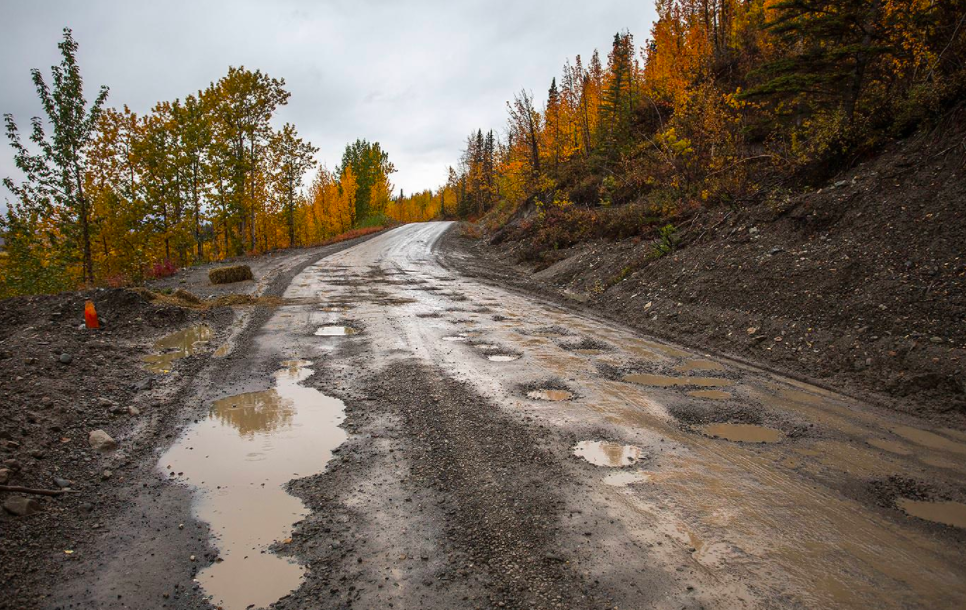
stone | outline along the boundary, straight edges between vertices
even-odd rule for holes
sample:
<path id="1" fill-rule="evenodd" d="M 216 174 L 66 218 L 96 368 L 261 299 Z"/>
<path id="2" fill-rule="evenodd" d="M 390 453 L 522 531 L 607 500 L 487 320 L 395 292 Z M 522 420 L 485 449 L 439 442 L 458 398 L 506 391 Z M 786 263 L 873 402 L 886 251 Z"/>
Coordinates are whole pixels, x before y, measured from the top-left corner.
<path id="1" fill-rule="evenodd" d="M 117 448 L 117 444 L 115 440 L 103 430 L 93 430 L 89 436 L 89 444 L 96 452 L 107 452 L 115 450 Z"/>
<path id="2" fill-rule="evenodd" d="M 14 515 L 21 516 L 26 516 L 40 511 L 42 507 L 39 501 L 35 499 L 22 496 L 15 496 L 7 499 L 3 505 L 4 510 Z"/>
<path id="3" fill-rule="evenodd" d="M 127 407 L 127 409 L 128 415 L 135 416 L 140 415 L 140 411 L 137 407 L 131 406 Z"/>
<path id="4" fill-rule="evenodd" d="M 72 355 L 71 355 L 67 353 L 62 353 L 59 357 L 60 364 L 61 363 L 66 365 L 71 363 L 73 359 Z"/>
<path id="5" fill-rule="evenodd" d="M 53 480 L 56 486 L 62 489 L 68 488 L 71 486 L 71 482 L 66 479 L 58 477 L 54 477 Z"/>
<path id="6" fill-rule="evenodd" d="M 146 391 L 152 389 L 154 384 L 153 378 L 148 378 L 135 384 L 134 389 L 137 391 Z"/>
<path id="7" fill-rule="evenodd" d="M 5 484 L 9 481 L 10 477 L 10 470 L 6 468 L 0 468 L 0 484 Z"/>

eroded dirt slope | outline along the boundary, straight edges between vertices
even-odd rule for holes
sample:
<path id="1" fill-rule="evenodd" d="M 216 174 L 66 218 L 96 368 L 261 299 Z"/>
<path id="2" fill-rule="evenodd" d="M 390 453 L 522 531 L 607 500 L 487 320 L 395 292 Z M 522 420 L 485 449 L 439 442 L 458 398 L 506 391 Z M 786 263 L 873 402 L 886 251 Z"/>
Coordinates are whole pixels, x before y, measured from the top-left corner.
<path id="1" fill-rule="evenodd" d="M 776 194 L 771 203 L 743 209 L 715 209 L 700 213 L 677 227 L 682 240 L 678 250 L 663 257 L 655 256 L 653 243 L 637 239 L 586 243 L 547 254 L 542 264 L 517 264 L 521 241 L 492 246 L 450 235 L 447 246 L 465 253 L 454 258 L 462 271 L 555 296 L 606 314 L 646 332 L 696 346 L 706 346 L 845 389 L 864 399 L 886 402 L 895 408 L 919 413 L 961 428 L 966 424 L 966 147 L 961 120 L 953 118 L 933 131 L 898 143 L 878 157 L 838 176 L 822 189 L 795 196 Z"/>

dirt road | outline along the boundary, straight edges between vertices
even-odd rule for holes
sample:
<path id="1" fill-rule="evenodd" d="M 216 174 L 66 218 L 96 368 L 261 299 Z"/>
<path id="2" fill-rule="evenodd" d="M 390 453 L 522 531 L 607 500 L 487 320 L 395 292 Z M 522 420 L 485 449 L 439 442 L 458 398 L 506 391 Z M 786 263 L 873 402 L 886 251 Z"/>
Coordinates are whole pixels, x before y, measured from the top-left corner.
<path id="1" fill-rule="evenodd" d="M 929 429 L 920 421 L 715 356 L 685 350 L 509 289 L 465 278 L 436 246 L 450 223 L 405 225 L 322 259 L 295 275 L 270 316 L 251 316 L 244 340 L 233 341 L 196 378 L 182 433 L 156 455 L 158 468 L 138 482 L 147 491 L 133 498 L 129 517 L 107 527 L 85 568 L 74 568 L 54 589 L 50 607 L 204 607 L 209 603 L 232 610 L 275 603 L 277 608 L 813 608 L 954 608 L 966 603 L 966 433 L 950 429 Z"/>

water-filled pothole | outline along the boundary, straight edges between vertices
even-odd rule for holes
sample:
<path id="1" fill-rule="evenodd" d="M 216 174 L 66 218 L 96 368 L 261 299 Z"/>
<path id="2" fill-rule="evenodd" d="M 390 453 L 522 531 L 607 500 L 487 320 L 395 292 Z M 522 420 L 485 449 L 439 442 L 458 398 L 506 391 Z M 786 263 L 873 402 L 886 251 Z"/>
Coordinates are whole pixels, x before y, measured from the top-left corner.
<path id="1" fill-rule="evenodd" d="M 762 443 L 772 443 L 780 441 L 784 435 L 780 430 L 749 424 L 716 423 L 700 427 L 703 433 L 709 436 L 737 442 Z"/>
<path id="2" fill-rule="evenodd" d="M 491 361 L 498 362 L 507 362 L 514 361 L 520 358 L 520 355 L 510 354 L 491 354 L 487 355 L 487 359 Z"/>
<path id="3" fill-rule="evenodd" d="M 725 387 L 734 385 L 734 381 L 725 378 L 705 377 L 677 377 L 652 374 L 629 374 L 623 377 L 623 381 L 644 385 L 665 387 L 678 386 L 719 387 Z"/>
<path id="4" fill-rule="evenodd" d="M 323 326 L 317 329 L 315 333 L 316 336 L 346 336 L 356 334 L 358 331 L 354 328 L 347 326 L 340 326 L 334 325 L 332 326 Z"/>
<path id="5" fill-rule="evenodd" d="M 700 398 L 718 400 L 725 400 L 731 398 L 732 395 L 730 393 L 718 390 L 696 390 L 687 392 L 689 396 Z"/>
<path id="6" fill-rule="evenodd" d="M 319 473 L 331 457 L 331 452 L 345 440 L 346 434 L 339 426 L 344 418 L 344 403 L 300 384 L 313 373 L 307 361 L 293 361 L 275 374 L 276 384 L 274 389 L 228 397 L 214 402 L 207 418 L 195 424 L 162 458 L 160 465 L 167 470 L 184 473 L 184 480 L 196 488 L 194 509 L 197 516 L 211 525 L 222 560 L 201 571 L 196 578 L 216 605 L 231 610 L 241 610 L 250 606 L 265 607 L 299 586 L 305 568 L 292 560 L 280 557 L 267 550 L 273 543 L 289 536 L 293 523 L 305 517 L 309 512 L 300 500 L 286 493 L 284 486 L 291 478 Z"/>
<path id="7" fill-rule="evenodd" d="M 528 398 L 536 400 L 551 401 L 565 401 L 573 398 L 573 394 L 569 391 L 557 389 L 538 389 L 527 392 L 526 394 Z"/>
<path id="8" fill-rule="evenodd" d="M 190 355 L 210 341 L 212 330 L 206 325 L 198 325 L 167 335 L 156 342 L 153 347 L 161 353 L 144 356 L 143 360 L 151 372 L 158 373 L 167 373 L 171 371 L 173 366 L 173 361 Z"/>
<path id="9" fill-rule="evenodd" d="M 957 442 L 935 433 L 929 431 L 907 426 L 899 426 L 892 428 L 892 432 L 899 436 L 922 446 L 946 451 L 954 453 L 966 454 L 966 444 Z"/>
<path id="10" fill-rule="evenodd" d="M 574 455 L 581 457 L 592 464 L 605 467 L 624 467 L 637 463 L 641 457 L 642 450 L 636 446 L 606 441 L 580 441 L 573 448 Z"/>
<path id="11" fill-rule="evenodd" d="M 966 504 L 950 501 L 922 501 L 905 498 L 897 498 L 896 506 L 911 516 L 946 525 L 966 529 Z"/>
<path id="12" fill-rule="evenodd" d="M 696 359 L 687 361 L 675 367 L 674 370 L 680 372 L 688 372 L 698 370 L 704 371 L 709 370 L 724 370 L 724 366 L 717 362 L 709 360 Z"/>
<path id="13" fill-rule="evenodd" d="M 446 336 L 442 337 L 442 341 L 453 342 L 464 342 L 467 340 L 467 336 L 463 335 L 452 335 L 450 336 Z"/>

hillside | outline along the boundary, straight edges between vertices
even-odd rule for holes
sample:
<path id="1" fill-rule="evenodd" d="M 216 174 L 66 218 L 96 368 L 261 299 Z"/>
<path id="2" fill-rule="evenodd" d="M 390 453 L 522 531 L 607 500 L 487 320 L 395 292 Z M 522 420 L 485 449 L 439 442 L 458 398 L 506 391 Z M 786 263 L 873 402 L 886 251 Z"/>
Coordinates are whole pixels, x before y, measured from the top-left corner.
<path id="1" fill-rule="evenodd" d="M 452 237 L 448 247 L 470 249 L 478 257 L 460 259 L 470 272 L 578 302 L 646 332 L 693 346 L 700 345 L 846 388 L 865 398 L 961 427 L 966 421 L 966 215 L 966 131 L 961 110 L 930 130 L 891 145 L 877 157 L 833 178 L 822 188 L 747 207 L 706 209 L 677 219 L 674 251 L 660 256 L 656 238 L 586 239 L 567 247 L 534 253 L 537 224 L 523 214 L 504 228 L 478 241 Z M 627 212 L 617 208 L 601 212 L 601 221 Z"/>

